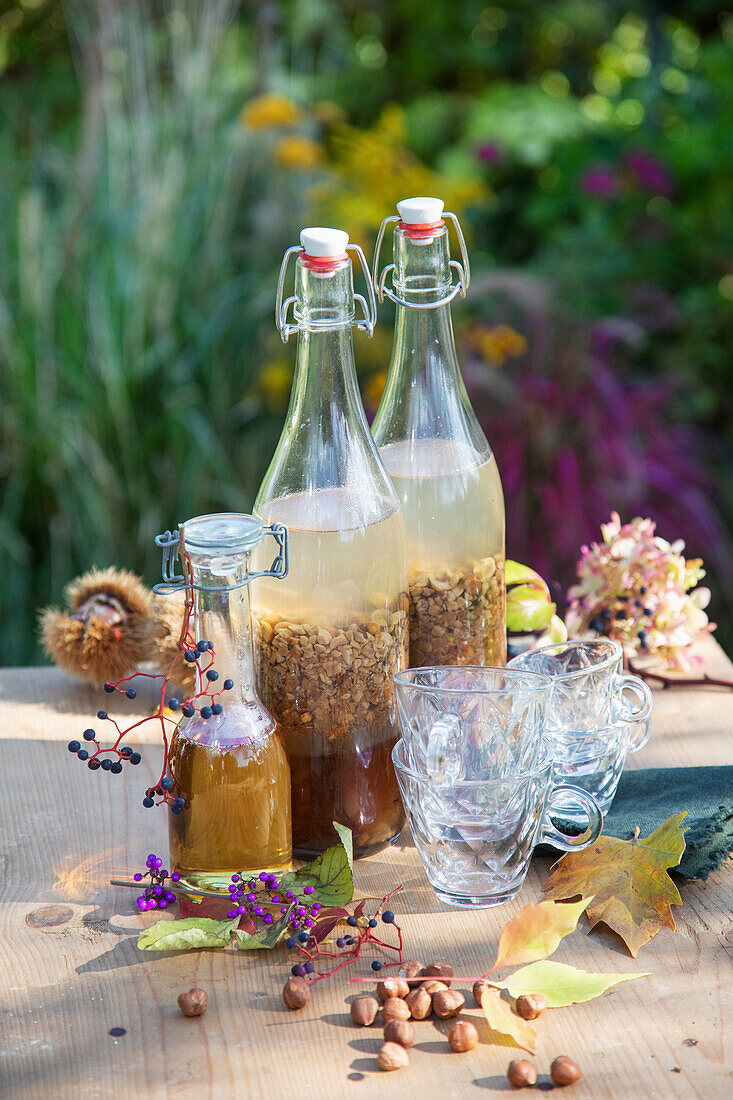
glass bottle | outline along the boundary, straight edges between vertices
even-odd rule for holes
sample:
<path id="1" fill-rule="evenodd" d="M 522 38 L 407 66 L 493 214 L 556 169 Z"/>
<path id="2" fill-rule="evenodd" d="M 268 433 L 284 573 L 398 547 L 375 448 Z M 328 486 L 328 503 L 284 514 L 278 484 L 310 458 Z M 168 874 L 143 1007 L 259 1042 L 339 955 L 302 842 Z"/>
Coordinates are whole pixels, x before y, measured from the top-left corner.
<path id="1" fill-rule="evenodd" d="M 403 827 L 403 812 L 390 754 L 398 735 L 392 677 L 407 661 L 406 530 L 394 489 L 380 461 L 366 421 L 356 379 L 351 331 L 354 324 L 372 334 L 376 304 L 362 251 L 354 245 L 367 278 L 370 303 L 354 293 L 347 233 L 332 229 L 303 230 L 300 245 L 287 250 L 281 271 L 276 318 L 283 340 L 298 332 L 295 375 L 285 426 L 255 502 L 255 511 L 265 522 L 287 523 L 294 563 L 284 584 L 260 579 L 253 592 L 253 625 L 259 659 L 258 683 L 263 698 L 279 722 L 291 766 L 294 852 L 309 857 L 336 842 L 333 820 L 352 828 L 355 854 L 362 855 L 392 841 Z M 295 253 L 295 295 L 283 302 L 283 287 L 288 261 Z M 355 301 L 364 309 L 364 320 L 355 321 Z M 295 323 L 288 322 L 289 305 L 293 304 Z"/>
<path id="2" fill-rule="evenodd" d="M 381 301 L 385 293 L 396 305 L 395 334 L 386 387 L 371 430 L 402 506 L 408 534 L 409 569 L 410 666 L 453 664 L 504 665 L 506 661 L 505 604 L 505 516 L 503 492 L 496 461 L 471 405 L 459 368 L 454 341 L 450 303 L 457 293 L 465 296 L 470 276 L 464 239 L 454 214 L 445 213 L 457 230 L 463 264 L 450 259 L 449 235 L 443 215 L 443 201 L 432 198 L 414 198 L 396 204 L 400 215 L 385 219 L 378 236 L 374 262 L 374 283 Z M 379 250 L 388 223 L 396 222 L 393 236 L 394 262 L 379 275 Z M 384 284 L 389 271 L 393 281 L 392 290 Z M 458 283 L 452 284 L 452 268 L 458 272 Z"/>
<path id="3" fill-rule="evenodd" d="M 251 515 L 220 514 L 195 517 L 181 526 L 180 545 L 185 577 L 165 578 L 175 583 L 155 587 L 169 592 L 190 583 L 193 587 L 193 613 L 187 635 L 192 647 L 201 640 L 209 644 L 198 663 L 196 696 L 190 704 L 195 713 L 182 717 L 171 738 L 168 761 L 173 796 L 186 799 L 181 812 L 169 811 L 169 843 L 172 868 L 180 874 L 182 883 L 194 888 L 226 892 L 233 873 L 241 871 L 282 873 L 291 867 L 291 814 L 290 771 L 276 722 L 259 698 L 255 688 L 248 585 L 255 574 L 248 570 L 252 550 L 264 540 L 263 523 Z M 280 553 L 268 573 L 276 577 L 287 573 L 287 532 L 278 527 L 271 532 L 280 544 Z M 168 562 L 178 554 L 179 532 L 155 540 L 169 549 Z M 213 683 L 204 675 L 210 665 L 219 675 Z"/>

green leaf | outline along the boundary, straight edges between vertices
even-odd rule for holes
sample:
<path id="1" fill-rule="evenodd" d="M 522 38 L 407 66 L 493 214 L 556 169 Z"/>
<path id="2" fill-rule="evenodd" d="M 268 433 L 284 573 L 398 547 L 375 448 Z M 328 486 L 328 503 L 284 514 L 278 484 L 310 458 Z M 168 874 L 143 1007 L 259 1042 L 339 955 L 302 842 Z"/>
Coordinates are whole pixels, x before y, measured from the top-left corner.
<path id="1" fill-rule="evenodd" d="M 332 823 L 346 852 L 349 865 L 353 870 L 353 842 L 352 831 L 346 826 L 334 821 Z"/>
<path id="2" fill-rule="evenodd" d="M 308 897 L 312 901 L 319 901 L 322 905 L 343 906 L 353 899 L 353 877 L 348 853 L 343 844 L 340 842 L 318 857 L 310 864 L 281 878 L 279 883 L 284 890 L 290 890 L 302 896 L 305 886 L 313 886 L 313 893 Z"/>
<path id="3" fill-rule="evenodd" d="M 542 902 L 526 905 L 506 925 L 502 931 L 495 961 L 492 971 L 508 966 L 532 962 L 552 955 L 562 939 L 574 930 L 581 915 L 593 899 L 587 898 L 577 903 L 565 904 Z"/>
<path id="4" fill-rule="evenodd" d="M 219 921 L 208 918 L 194 917 L 175 920 L 161 920 L 141 932 L 136 945 L 140 950 L 163 951 L 178 951 L 208 948 L 224 948 L 228 946 L 239 919 Z"/>
<path id="5" fill-rule="evenodd" d="M 270 949 L 275 947 L 287 929 L 289 918 L 286 914 L 267 928 L 252 934 L 239 929 L 234 930 L 236 944 L 242 950 L 262 949 Z"/>
<path id="6" fill-rule="evenodd" d="M 646 976 L 646 973 L 614 974 L 587 972 L 567 965 L 545 960 L 533 963 L 515 972 L 504 982 L 494 982 L 498 986 L 505 989 L 515 998 L 525 994 L 542 994 L 546 999 L 549 1008 L 563 1007 L 575 1003 L 590 1001 L 620 983 Z"/>

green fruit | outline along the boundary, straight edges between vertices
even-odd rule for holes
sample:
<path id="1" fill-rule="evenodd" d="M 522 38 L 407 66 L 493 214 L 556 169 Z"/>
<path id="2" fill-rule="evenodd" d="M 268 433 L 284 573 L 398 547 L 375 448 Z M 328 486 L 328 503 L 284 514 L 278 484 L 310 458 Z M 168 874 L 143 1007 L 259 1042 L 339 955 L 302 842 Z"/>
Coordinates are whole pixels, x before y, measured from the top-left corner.
<path id="1" fill-rule="evenodd" d="M 530 568 L 514 561 L 506 560 L 506 576 L 507 596 L 506 619 L 508 633 L 538 632 L 546 629 L 555 615 L 556 605 L 551 599 L 550 591 L 546 583 L 540 575 Z"/>

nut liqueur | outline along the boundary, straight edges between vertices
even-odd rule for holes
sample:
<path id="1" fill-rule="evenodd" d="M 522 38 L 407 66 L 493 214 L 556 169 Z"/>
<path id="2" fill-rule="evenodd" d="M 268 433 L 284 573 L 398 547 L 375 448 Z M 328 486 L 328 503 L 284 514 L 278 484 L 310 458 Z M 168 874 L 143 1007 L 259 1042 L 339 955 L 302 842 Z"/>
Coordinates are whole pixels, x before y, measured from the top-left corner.
<path id="1" fill-rule="evenodd" d="M 468 398 L 458 364 L 452 327 L 451 302 L 458 292 L 464 295 L 469 283 L 469 266 L 461 229 L 453 214 L 444 213 L 441 199 L 415 198 L 397 203 L 399 214 L 384 221 L 375 250 L 374 278 L 380 297 L 386 294 L 396 305 L 395 336 L 385 390 L 373 424 L 373 435 L 402 507 L 408 534 L 410 661 L 412 667 L 452 664 L 503 666 L 506 662 L 505 603 L 505 513 L 502 487 L 496 461 Z M 395 222 L 393 237 L 394 262 L 378 277 L 379 252 L 386 225 Z M 454 222 L 461 247 L 463 263 L 451 260 L 446 218 Z M 452 270 L 458 271 L 458 282 L 452 283 Z M 392 288 L 384 279 L 392 272 Z"/>
<path id="2" fill-rule="evenodd" d="M 334 819 L 352 829 L 355 854 L 362 855 L 395 839 L 405 820 L 390 755 L 398 734 L 391 676 L 407 664 L 407 552 L 404 522 L 394 488 L 383 467 L 368 428 L 356 382 L 351 327 L 373 331 L 375 303 L 369 283 L 369 305 L 354 291 L 347 233 L 331 229 L 303 230 L 301 244 L 285 253 L 278 297 L 278 324 L 284 339 L 297 331 L 298 345 L 295 377 L 285 427 L 255 503 L 255 511 L 266 523 L 279 522 L 288 526 L 293 564 L 283 584 L 262 578 L 253 589 L 253 619 L 260 694 L 280 724 L 291 767 L 294 851 L 299 855 L 314 855 L 335 842 Z M 282 289 L 289 258 L 295 256 L 295 296 L 284 301 Z M 356 305 L 364 310 L 364 320 L 355 320 Z M 294 305 L 294 323 L 288 320 L 289 305 Z"/>

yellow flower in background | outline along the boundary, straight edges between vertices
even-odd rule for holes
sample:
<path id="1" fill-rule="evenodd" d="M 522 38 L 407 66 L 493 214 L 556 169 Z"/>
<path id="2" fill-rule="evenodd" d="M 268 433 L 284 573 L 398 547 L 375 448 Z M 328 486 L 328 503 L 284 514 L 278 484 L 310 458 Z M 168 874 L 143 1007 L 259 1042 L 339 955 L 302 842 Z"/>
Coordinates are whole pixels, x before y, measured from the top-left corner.
<path id="1" fill-rule="evenodd" d="M 258 388 L 262 394 L 268 409 L 274 413 L 280 412 L 287 407 L 293 378 L 293 366 L 284 360 L 275 360 L 264 365 L 258 379 Z"/>
<path id="2" fill-rule="evenodd" d="M 239 124 L 252 129 L 281 128 L 292 126 L 300 121 L 302 114 L 299 106 L 286 97 L 275 94 L 265 94 L 249 100 L 242 109 L 239 116 Z"/>
<path id="3" fill-rule="evenodd" d="M 334 126 L 344 121 L 346 116 L 342 107 L 333 101 L 319 101 L 314 104 L 313 109 L 313 115 L 316 120 L 326 126 Z"/>
<path id="4" fill-rule="evenodd" d="M 313 168 L 320 164 L 323 159 L 323 147 L 318 143 L 308 138 L 292 135 L 281 139 L 274 151 L 274 159 L 276 163 L 285 168 L 298 171 Z"/>
<path id="5" fill-rule="evenodd" d="M 528 346 L 525 337 L 504 323 L 491 328 L 479 326 L 471 333 L 471 342 L 482 357 L 490 364 L 496 366 L 502 366 L 508 358 L 515 358 L 525 354 Z"/>
<path id="6" fill-rule="evenodd" d="M 363 396 L 364 402 L 368 410 L 372 412 L 376 412 L 382 397 L 387 377 L 387 370 L 382 370 L 372 375 L 365 384 L 363 390 Z"/>
<path id="7" fill-rule="evenodd" d="M 392 104 L 385 107 L 376 123 L 367 130 L 343 124 L 334 128 L 329 144 L 332 179 L 311 191 L 311 199 L 328 224 L 348 225 L 352 239 L 364 243 L 370 241 L 385 215 L 395 212 L 396 201 L 411 195 L 437 195 L 444 199 L 446 209 L 461 214 L 467 204 L 486 199 L 490 193 L 479 178 L 455 179 L 429 169 L 407 146 L 407 131 L 404 110 L 398 105 Z"/>

